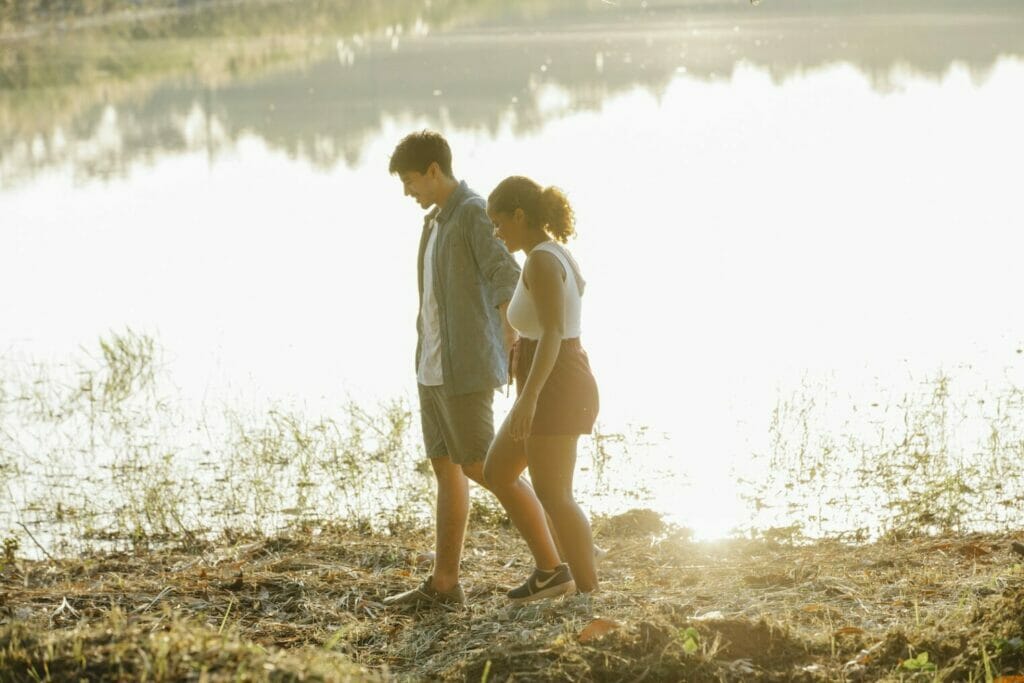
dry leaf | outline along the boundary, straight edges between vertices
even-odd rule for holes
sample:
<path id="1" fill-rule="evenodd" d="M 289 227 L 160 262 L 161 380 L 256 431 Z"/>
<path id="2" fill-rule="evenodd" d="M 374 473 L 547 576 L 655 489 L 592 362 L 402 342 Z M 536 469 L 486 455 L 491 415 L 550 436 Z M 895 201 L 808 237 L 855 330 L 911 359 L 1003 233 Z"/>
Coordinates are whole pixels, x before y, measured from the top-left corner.
<path id="1" fill-rule="evenodd" d="M 1011 676 L 1001 676 L 994 679 L 994 683 L 1024 683 L 1024 676 L 1020 675 L 1013 675 Z"/>
<path id="2" fill-rule="evenodd" d="M 865 633 L 864 629 L 857 627 L 847 626 L 849 627 L 842 627 L 834 631 L 833 635 L 837 636 L 848 635 L 859 635 Z"/>
<path id="3" fill-rule="evenodd" d="M 818 603 L 813 603 L 805 605 L 801 608 L 801 611 L 811 613 L 824 611 L 828 611 L 828 606 Z"/>
<path id="4" fill-rule="evenodd" d="M 964 545 L 960 549 L 960 553 L 970 559 L 976 559 L 991 554 L 990 550 L 978 544 L 972 543 Z"/>
<path id="5" fill-rule="evenodd" d="M 578 636 L 579 642 L 584 643 L 590 642 L 601 638 L 610 632 L 617 629 L 621 626 L 619 622 L 611 619 L 601 618 L 596 618 L 581 630 Z"/>

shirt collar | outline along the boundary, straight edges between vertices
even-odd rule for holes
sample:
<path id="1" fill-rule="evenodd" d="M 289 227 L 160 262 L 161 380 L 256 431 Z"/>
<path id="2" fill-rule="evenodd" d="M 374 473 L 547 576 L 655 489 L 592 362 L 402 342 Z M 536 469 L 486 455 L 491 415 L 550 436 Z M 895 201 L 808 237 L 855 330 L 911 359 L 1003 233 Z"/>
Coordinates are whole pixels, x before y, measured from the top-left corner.
<path id="1" fill-rule="evenodd" d="M 447 221 L 457 206 L 462 203 L 465 196 L 469 194 L 469 189 L 465 181 L 460 181 L 446 202 L 443 209 L 433 215 L 440 224 Z"/>

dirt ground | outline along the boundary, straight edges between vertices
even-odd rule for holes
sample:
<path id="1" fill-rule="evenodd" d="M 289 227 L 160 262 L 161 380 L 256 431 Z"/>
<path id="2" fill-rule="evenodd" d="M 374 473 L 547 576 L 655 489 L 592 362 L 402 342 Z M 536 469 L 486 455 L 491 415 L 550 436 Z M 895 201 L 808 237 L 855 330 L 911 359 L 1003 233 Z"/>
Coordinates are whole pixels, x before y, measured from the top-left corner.
<path id="1" fill-rule="evenodd" d="M 157 680 L 776 681 L 842 681 L 915 680 L 1024 682 L 1024 533 L 935 538 L 889 538 L 865 545 L 823 540 L 808 544 L 785 544 L 762 539 L 693 543 L 685 530 L 666 527 L 653 512 L 636 511 L 595 521 L 595 538 L 610 552 L 599 567 L 602 591 L 590 601 L 575 597 L 511 606 L 503 593 L 533 569 L 525 546 L 500 518 L 480 514 L 471 522 L 462 569 L 469 605 L 462 610 L 429 609 L 410 614 L 383 607 L 383 596 L 413 586 L 429 573 L 432 536 L 428 529 L 405 529 L 383 536 L 341 526 L 307 526 L 269 539 L 228 534 L 217 540 L 149 551 L 96 553 L 72 559 L 28 561 L 9 553 L 0 570 L 0 681 Z"/>

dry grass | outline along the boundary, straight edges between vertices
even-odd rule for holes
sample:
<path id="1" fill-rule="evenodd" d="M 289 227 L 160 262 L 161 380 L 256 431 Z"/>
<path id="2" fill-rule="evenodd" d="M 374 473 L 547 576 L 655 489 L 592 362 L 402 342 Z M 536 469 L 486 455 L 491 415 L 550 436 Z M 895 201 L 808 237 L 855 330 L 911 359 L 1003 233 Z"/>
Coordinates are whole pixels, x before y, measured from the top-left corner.
<path id="1" fill-rule="evenodd" d="M 1024 559 L 1013 546 L 1024 534 L 888 540 L 858 547 L 829 540 L 795 547 L 757 539 L 698 544 L 649 513 L 632 513 L 595 522 L 597 537 L 611 552 L 601 567 L 602 591 L 591 603 L 574 598 L 511 607 L 502 593 L 531 568 L 524 544 L 505 526 L 479 519 L 472 523 L 464 559 L 464 581 L 470 601 L 467 609 L 408 614 L 383 608 L 382 597 L 415 584 L 429 569 L 430 533 L 411 528 L 388 538 L 339 527 L 306 527 L 272 538 L 226 536 L 216 543 L 157 551 L 145 555 L 97 554 L 53 562 L 13 560 L 0 571 L 0 680 L 182 680 L 252 680 L 720 680 L 993 680 L 1001 674 L 1024 673 Z"/>

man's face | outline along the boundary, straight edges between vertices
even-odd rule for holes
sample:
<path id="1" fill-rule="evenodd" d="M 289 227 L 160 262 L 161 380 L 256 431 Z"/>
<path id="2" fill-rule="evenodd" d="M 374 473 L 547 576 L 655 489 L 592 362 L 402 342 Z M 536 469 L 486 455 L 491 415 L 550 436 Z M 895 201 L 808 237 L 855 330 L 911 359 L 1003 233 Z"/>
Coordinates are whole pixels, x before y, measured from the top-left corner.
<path id="1" fill-rule="evenodd" d="M 436 203 L 436 188 L 437 184 L 434 178 L 433 165 L 424 173 L 413 171 L 400 172 L 399 177 L 403 186 L 404 194 L 413 198 L 424 209 L 428 208 Z"/>

